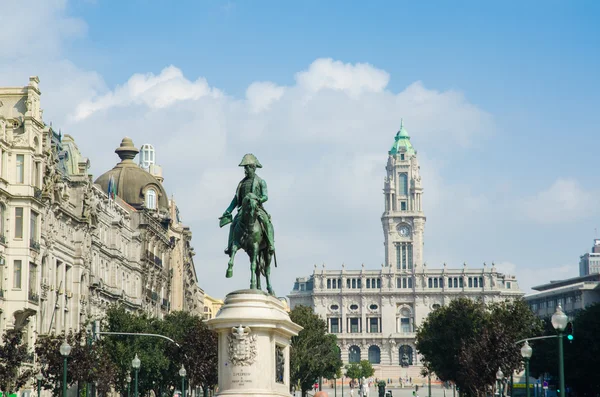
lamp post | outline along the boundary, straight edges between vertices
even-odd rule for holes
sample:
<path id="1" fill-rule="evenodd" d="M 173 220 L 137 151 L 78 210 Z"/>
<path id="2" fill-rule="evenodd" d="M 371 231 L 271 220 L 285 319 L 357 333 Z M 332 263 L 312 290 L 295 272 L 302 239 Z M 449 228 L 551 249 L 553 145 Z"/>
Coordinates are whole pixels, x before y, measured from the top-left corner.
<path id="1" fill-rule="evenodd" d="M 502 383 L 504 376 L 503 371 L 502 373 L 500 366 L 496 374 L 496 378 L 498 382 L 499 396 L 501 397 L 503 396 Z"/>
<path id="2" fill-rule="evenodd" d="M 134 368 L 135 372 L 135 378 L 134 393 L 134 397 L 138 397 L 138 374 L 141 363 L 140 358 L 139 360 L 138 356 L 136 352 L 135 358 L 132 361 L 132 367 Z"/>
<path id="3" fill-rule="evenodd" d="M 60 348 L 60 354 L 64 357 L 63 366 L 63 397 L 67 397 L 67 360 L 72 348 L 68 343 L 65 336 L 65 339 L 61 345 Z"/>
<path id="4" fill-rule="evenodd" d="M 182 365 L 180 371 L 179 369 L 179 374 L 182 378 L 182 397 L 185 397 L 185 383 L 186 371 L 183 364 Z"/>
<path id="5" fill-rule="evenodd" d="M 526 340 L 520 351 L 523 358 L 525 362 L 525 366 L 526 388 L 526 397 L 530 397 L 529 380 L 529 361 L 532 355 L 532 349 L 529 344 Z"/>
<path id="6" fill-rule="evenodd" d="M 38 397 L 41 397 L 41 382 L 43 379 L 44 378 L 40 370 L 35 376 L 35 377 L 37 381 L 37 391 Z"/>
<path id="7" fill-rule="evenodd" d="M 130 397 L 130 393 L 131 379 L 132 381 L 131 376 L 129 370 L 126 377 L 127 385 L 127 397 Z"/>
<path id="8" fill-rule="evenodd" d="M 560 305 L 558 305 L 554 314 L 552 315 L 551 322 L 558 335 L 559 362 L 559 370 L 560 392 L 560 397 L 565 397 L 564 367 L 563 339 L 562 341 L 563 334 L 568 322 L 568 317 L 564 313 Z"/>

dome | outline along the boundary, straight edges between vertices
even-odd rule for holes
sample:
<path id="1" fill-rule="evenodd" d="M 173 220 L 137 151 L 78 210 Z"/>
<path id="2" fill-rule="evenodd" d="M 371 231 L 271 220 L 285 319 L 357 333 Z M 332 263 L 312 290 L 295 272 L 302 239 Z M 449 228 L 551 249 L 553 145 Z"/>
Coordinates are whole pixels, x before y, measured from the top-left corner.
<path id="1" fill-rule="evenodd" d="M 114 151 L 120 156 L 121 160 L 113 169 L 105 173 L 95 180 L 95 184 L 98 184 L 104 192 L 110 195 L 113 193 L 118 196 L 134 208 L 139 209 L 147 208 L 150 209 L 157 209 L 162 212 L 168 211 L 168 200 L 166 192 L 160 182 L 151 174 L 138 166 L 133 160 L 140 151 L 133 144 L 131 138 L 125 137 L 122 141 L 119 148 Z"/>
<path id="2" fill-rule="evenodd" d="M 407 131 L 403 125 L 403 121 L 401 121 L 401 125 L 399 130 L 396 135 L 394 143 L 389 153 L 391 155 L 395 155 L 399 153 L 404 152 L 409 155 L 414 155 L 416 153 L 410 141 L 410 137 Z"/>

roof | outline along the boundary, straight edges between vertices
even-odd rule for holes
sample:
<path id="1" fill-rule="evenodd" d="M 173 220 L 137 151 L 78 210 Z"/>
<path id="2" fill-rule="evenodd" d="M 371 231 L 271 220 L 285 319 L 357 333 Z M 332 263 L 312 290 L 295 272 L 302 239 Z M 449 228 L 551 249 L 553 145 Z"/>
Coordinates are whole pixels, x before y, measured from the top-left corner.
<path id="1" fill-rule="evenodd" d="M 410 137 L 407 131 L 403 126 L 403 122 L 401 119 L 401 124 L 400 128 L 395 137 L 395 140 L 393 145 L 389 152 L 390 155 L 395 155 L 398 153 L 405 153 L 411 155 L 417 154 L 413 147 L 410 141 Z"/>
<path id="2" fill-rule="evenodd" d="M 544 291 L 557 288 L 571 285 L 587 281 L 596 281 L 600 282 L 600 274 L 592 274 L 589 275 L 560 280 L 552 281 L 549 283 L 537 286 L 532 287 L 533 290 L 540 291 Z"/>
<path id="3" fill-rule="evenodd" d="M 109 194 L 109 183 L 112 175 L 116 188 L 116 194 L 128 204 L 137 210 L 145 208 L 145 194 L 147 190 L 154 189 L 156 192 L 158 208 L 161 212 L 168 211 L 168 199 L 166 191 L 160 182 L 151 174 L 138 166 L 133 160 L 139 151 L 134 145 L 130 138 L 125 137 L 122 141 L 119 147 L 115 151 L 122 160 L 113 169 L 105 173 L 95 180 L 95 184 L 98 184 L 105 193 Z"/>

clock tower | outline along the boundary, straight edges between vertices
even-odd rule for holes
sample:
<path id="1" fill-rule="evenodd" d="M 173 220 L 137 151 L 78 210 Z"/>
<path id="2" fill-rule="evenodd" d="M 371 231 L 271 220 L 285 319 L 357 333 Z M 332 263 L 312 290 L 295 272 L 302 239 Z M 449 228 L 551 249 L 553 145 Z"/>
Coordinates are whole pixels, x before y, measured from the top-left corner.
<path id="1" fill-rule="evenodd" d="M 400 129 L 396 134 L 394 144 L 390 150 L 386 168 L 387 174 L 384 181 L 384 212 L 381 219 L 383 227 L 385 251 L 385 266 L 393 268 L 396 273 L 412 273 L 423 265 L 423 241 L 424 227 L 426 218 L 422 206 L 422 192 L 420 170 L 416 152 L 411 144 L 409 136 L 401 121 Z"/>

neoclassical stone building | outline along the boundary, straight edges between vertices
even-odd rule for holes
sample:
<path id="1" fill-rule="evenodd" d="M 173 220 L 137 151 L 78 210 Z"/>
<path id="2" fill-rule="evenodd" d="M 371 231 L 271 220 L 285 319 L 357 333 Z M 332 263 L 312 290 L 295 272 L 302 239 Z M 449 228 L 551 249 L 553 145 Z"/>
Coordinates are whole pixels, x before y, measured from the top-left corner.
<path id="1" fill-rule="evenodd" d="M 77 330 L 88 320 L 100 318 L 110 304 L 120 302 L 133 311 L 145 311 L 154 316 L 161 317 L 173 310 L 185 310 L 203 316 L 203 291 L 198 285 L 194 264 L 190 229 L 182 223 L 174 199 L 169 199 L 163 185 L 160 167 L 134 163 L 138 150 L 129 138 L 124 138 L 116 152 L 120 159 L 116 165 L 93 182 L 89 160 L 81 154 L 73 138 L 56 131 L 43 122 L 38 77 L 31 77 L 27 86 L 0 89 L 0 335 L 6 328 L 22 328 L 26 333 L 26 340 L 32 351 L 37 335 Z M 154 152 L 150 163 L 154 166 Z"/>
<path id="2" fill-rule="evenodd" d="M 444 265 L 437 268 L 430 267 L 423 260 L 424 228 L 426 219 L 422 202 L 423 191 L 417 152 L 412 145 L 406 129 L 402 125 L 388 154 L 384 184 L 384 211 L 381 218 L 384 236 L 385 262 L 379 269 L 367 269 L 363 264 L 360 270 L 339 269 L 315 268 L 311 276 L 297 278 L 292 291 L 288 296 L 292 308 L 298 305 L 312 306 L 314 311 L 327 321 L 329 332 L 337 334 L 344 364 L 368 359 L 376 369 L 376 376 L 382 379 L 390 378 L 397 383 L 399 377 L 417 379 L 420 375 L 420 360 L 415 348 L 415 331 L 431 311 L 458 297 L 494 301 L 522 296 L 515 277 L 498 272 L 494 265 L 481 268 L 471 268 L 465 264 L 457 269 Z"/>

